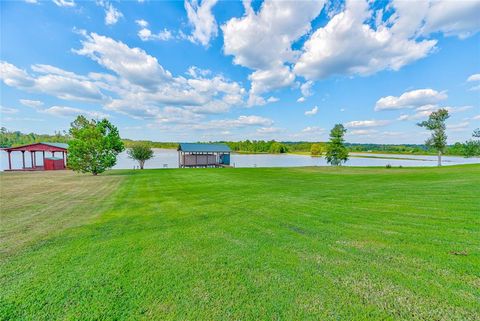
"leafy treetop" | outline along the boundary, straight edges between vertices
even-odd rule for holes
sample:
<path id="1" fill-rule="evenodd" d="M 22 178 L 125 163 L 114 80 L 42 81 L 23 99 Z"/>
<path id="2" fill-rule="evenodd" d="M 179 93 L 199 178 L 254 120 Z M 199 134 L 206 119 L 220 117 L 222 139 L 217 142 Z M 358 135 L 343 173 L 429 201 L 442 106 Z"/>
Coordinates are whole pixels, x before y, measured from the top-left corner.
<path id="1" fill-rule="evenodd" d="M 348 151 L 345 146 L 344 135 L 347 131 L 342 124 L 336 124 L 333 128 L 330 133 L 330 140 L 327 146 L 326 153 L 326 158 L 327 162 L 334 166 L 338 166 L 347 161 L 348 159 Z"/>
<path id="2" fill-rule="evenodd" d="M 418 126 L 427 128 L 428 130 L 432 131 L 432 136 L 426 141 L 426 145 L 431 147 L 435 149 L 440 152 L 444 152 L 444 150 L 447 144 L 447 136 L 445 132 L 446 128 L 445 121 L 450 117 L 448 111 L 442 108 L 438 110 L 431 113 L 428 120 L 418 123 Z"/>
<path id="3" fill-rule="evenodd" d="M 431 137 L 426 140 L 426 145 L 438 151 L 438 166 L 441 166 L 441 156 L 445 151 L 447 144 L 446 126 L 445 121 L 449 118 L 449 114 L 447 109 L 442 108 L 438 110 L 433 112 L 429 116 L 428 120 L 420 122 L 416 125 L 426 128 L 432 132 Z"/>
<path id="4" fill-rule="evenodd" d="M 116 162 L 117 155 L 124 150 L 124 145 L 119 135 L 118 129 L 106 119 L 100 121 L 94 120 L 89 120 L 83 116 L 78 116 L 72 124 L 69 132 L 71 136 L 68 151 L 69 155 L 68 160 L 68 166 L 75 171 L 88 172 L 96 175 L 114 166 Z"/>
<path id="5" fill-rule="evenodd" d="M 151 159 L 154 155 L 154 153 L 150 146 L 150 145 L 143 143 L 137 143 L 127 150 L 127 153 L 131 159 L 138 161 L 140 168 L 143 169 L 146 161 L 147 160 Z"/>

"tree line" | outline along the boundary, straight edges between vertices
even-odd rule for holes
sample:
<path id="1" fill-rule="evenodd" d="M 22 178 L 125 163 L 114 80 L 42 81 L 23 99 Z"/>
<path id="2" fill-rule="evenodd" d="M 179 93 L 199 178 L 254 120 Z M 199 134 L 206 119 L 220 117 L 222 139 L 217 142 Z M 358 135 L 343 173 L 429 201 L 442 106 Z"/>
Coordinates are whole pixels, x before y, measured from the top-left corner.
<path id="1" fill-rule="evenodd" d="M 19 131 L 9 131 L 4 127 L 0 127 L 0 148 L 25 145 L 40 142 L 49 142 L 66 143 L 70 140 L 70 136 L 65 132 L 56 131 L 53 135 L 44 134 L 28 133 L 23 133 Z"/>
<path id="2" fill-rule="evenodd" d="M 78 116 L 72 124 L 68 134 L 70 136 L 69 147 L 68 167 L 75 171 L 96 175 L 112 167 L 116 164 L 118 154 L 125 150 L 125 146 L 120 137 L 118 129 L 106 119 L 100 120 L 89 120 L 83 116 Z M 325 146 L 325 160 L 333 166 L 340 166 L 349 159 L 349 152 L 346 146 L 344 136 L 348 130 L 341 124 L 336 124 L 330 131 L 329 142 L 324 146 L 315 143 L 310 146 L 310 151 L 313 156 L 321 156 Z M 428 147 L 437 151 L 438 159 L 438 166 L 441 166 L 441 157 L 445 150 L 447 138 L 445 121 L 449 118 L 448 110 L 440 109 L 429 115 L 428 119 L 417 124 L 418 126 L 426 128 L 432 133 L 425 143 Z M 285 152 L 286 148 L 283 144 L 275 141 L 247 141 L 231 146 L 236 149 L 257 147 L 256 151 L 266 151 L 274 153 Z M 133 144 L 127 151 L 128 156 L 137 161 L 143 170 L 145 162 L 155 156 L 151 146 L 144 142 Z M 466 141 L 465 145 L 471 144 L 478 151 L 480 147 L 480 139 Z M 478 128 L 473 134 L 473 138 L 480 138 L 480 131 Z"/>
<path id="3" fill-rule="evenodd" d="M 342 143 L 348 152 L 372 152 L 389 153 L 412 154 L 432 154 L 436 153 L 440 150 L 442 155 L 462 155 L 467 157 L 480 156 L 480 129 L 473 133 L 472 138 L 464 142 L 457 142 L 452 145 L 446 145 L 445 122 L 448 117 L 448 112 L 439 110 L 433 113 L 429 119 L 418 124 L 428 129 L 435 133 L 435 138 L 433 137 L 424 144 L 372 144 Z M 233 151 L 241 153 L 279 153 L 296 152 L 309 153 L 313 156 L 321 156 L 326 152 L 328 143 L 324 142 L 280 142 L 273 140 L 246 140 L 237 142 L 227 141 L 221 141 L 227 144 Z M 0 147 L 8 147 L 28 144 L 45 141 L 67 143 L 72 139 L 71 132 L 62 131 L 64 132 L 57 131 L 53 135 L 30 133 L 26 134 L 19 131 L 9 131 L 3 126 L 0 131 Z M 158 142 L 146 140 L 137 141 L 129 139 L 120 139 L 126 148 L 130 148 L 139 145 L 148 146 L 151 148 L 167 148 L 172 149 L 177 148 L 178 142 Z"/>
<path id="4" fill-rule="evenodd" d="M 10 132 L 3 127 L 1 128 L 0 144 L 5 147 L 19 142 L 26 144 L 37 141 L 47 140 L 57 142 L 65 142 L 69 143 L 68 152 L 68 167 L 75 171 L 97 175 L 112 167 L 116 164 L 118 154 L 125 150 L 125 143 L 120 137 L 118 129 L 106 119 L 98 120 L 89 120 L 85 117 L 80 115 L 71 124 L 70 131 L 62 133 L 59 132 L 52 136 L 47 135 L 23 134 L 19 132 Z M 349 153 L 344 137 L 348 130 L 341 124 L 335 124 L 330 133 L 328 143 L 281 143 L 273 140 L 269 141 L 255 141 L 227 142 L 234 151 L 244 151 L 274 153 L 283 153 L 288 152 L 290 148 L 299 148 L 306 149 L 310 147 L 311 156 L 325 156 L 327 163 L 337 167 L 348 161 Z M 431 132 L 431 136 L 426 140 L 425 145 L 429 148 L 435 150 L 438 156 L 438 165 L 441 166 L 441 158 L 447 147 L 446 143 L 447 139 L 445 121 L 450 117 L 447 109 L 440 109 L 431 113 L 428 119 L 417 124 L 418 126 L 426 128 Z M 139 167 L 143 170 L 145 162 L 154 156 L 151 143 L 147 141 L 134 142 L 128 139 L 129 147 L 127 151 L 128 156 L 139 163 Z M 473 132 L 472 138 L 460 146 L 469 152 L 468 156 L 480 155 L 480 128 Z M 455 147 L 460 148 L 456 143 Z"/>

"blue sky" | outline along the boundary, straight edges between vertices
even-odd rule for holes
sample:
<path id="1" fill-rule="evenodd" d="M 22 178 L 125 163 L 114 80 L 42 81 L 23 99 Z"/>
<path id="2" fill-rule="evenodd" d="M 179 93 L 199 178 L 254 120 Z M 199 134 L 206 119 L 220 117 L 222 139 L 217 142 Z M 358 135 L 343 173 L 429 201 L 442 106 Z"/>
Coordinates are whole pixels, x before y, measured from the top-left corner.
<path id="1" fill-rule="evenodd" d="M 11 130 L 42 133 L 66 130 L 76 115 L 84 114 L 92 118 L 108 117 L 119 129 L 122 137 L 163 141 L 195 141 L 260 139 L 325 141 L 333 124 L 342 123 L 348 128 L 347 140 L 351 142 L 396 143 L 422 143 L 429 134 L 415 124 L 440 107 L 447 108 L 451 114 L 448 124 L 449 143 L 468 139 L 480 123 L 480 1 L 322 1 L 157 1 L 78 1 L 68 0 L 38 1 L 1 1 L 1 125 Z"/>

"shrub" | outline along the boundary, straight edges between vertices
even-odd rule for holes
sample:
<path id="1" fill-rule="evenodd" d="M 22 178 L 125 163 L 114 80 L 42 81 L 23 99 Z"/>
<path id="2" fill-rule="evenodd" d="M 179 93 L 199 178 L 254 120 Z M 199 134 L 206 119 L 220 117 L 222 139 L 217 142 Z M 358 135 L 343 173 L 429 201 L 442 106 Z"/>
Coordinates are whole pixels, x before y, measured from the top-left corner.
<path id="1" fill-rule="evenodd" d="M 132 147 L 127 150 L 127 153 L 131 159 L 138 161 L 140 168 L 141 169 L 145 168 L 144 167 L 145 162 L 150 159 L 154 156 L 154 153 L 150 146 L 150 145 L 143 143 L 137 143 L 139 144 L 134 144 Z"/>

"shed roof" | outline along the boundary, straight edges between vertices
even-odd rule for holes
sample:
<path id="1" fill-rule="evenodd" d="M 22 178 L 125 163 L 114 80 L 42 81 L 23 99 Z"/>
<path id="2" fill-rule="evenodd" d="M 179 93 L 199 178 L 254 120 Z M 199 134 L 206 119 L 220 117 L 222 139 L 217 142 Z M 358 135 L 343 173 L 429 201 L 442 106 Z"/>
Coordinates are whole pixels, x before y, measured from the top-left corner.
<path id="1" fill-rule="evenodd" d="M 45 142 L 41 142 L 41 144 L 49 145 L 52 146 L 60 148 L 68 149 L 68 146 L 70 146 L 66 143 L 55 143 Z"/>
<path id="2" fill-rule="evenodd" d="M 60 151 L 58 152 L 66 151 L 68 148 L 68 144 L 62 143 L 61 143 L 39 142 L 38 143 L 34 143 L 20 146 L 3 148 L 2 149 L 6 151 L 53 151 L 55 152 Z"/>
<path id="3" fill-rule="evenodd" d="M 177 150 L 179 151 L 188 152 L 231 152 L 231 150 L 228 145 L 221 143 L 211 143 L 213 144 L 207 143 L 180 143 Z"/>

